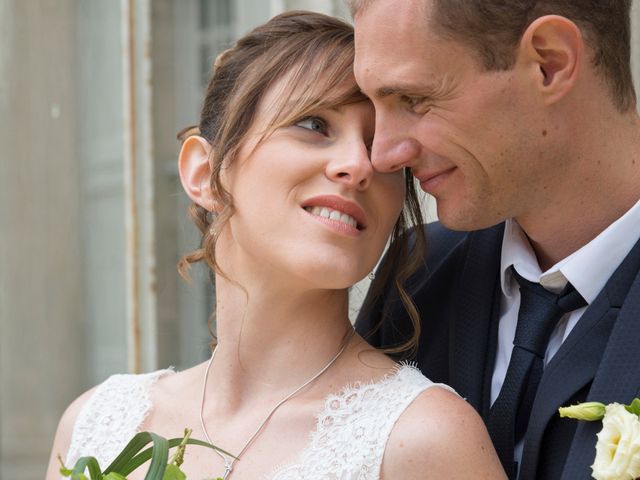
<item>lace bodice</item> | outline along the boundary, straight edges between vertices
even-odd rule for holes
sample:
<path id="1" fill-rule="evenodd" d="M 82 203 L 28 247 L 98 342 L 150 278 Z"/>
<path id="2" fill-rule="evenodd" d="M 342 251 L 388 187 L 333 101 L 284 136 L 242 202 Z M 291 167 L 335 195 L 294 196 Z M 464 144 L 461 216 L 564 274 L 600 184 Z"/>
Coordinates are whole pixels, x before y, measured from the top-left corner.
<path id="1" fill-rule="evenodd" d="M 409 365 L 400 365 L 395 373 L 375 383 L 362 383 L 344 388 L 342 392 L 330 396 L 326 399 L 324 408 L 317 417 L 316 429 L 312 432 L 309 446 L 305 449 L 294 462 L 287 466 L 279 468 L 270 479 L 275 480 L 378 480 L 386 443 L 397 420 L 413 400 L 422 392 L 431 386 L 437 385 L 428 380 L 417 368 Z M 439 385 L 452 391 L 451 387 Z"/>
<path id="2" fill-rule="evenodd" d="M 440 386 L 453 391 L 449 386 L 432 383 L 411 365 L 399 365 L 396 372 L 375 383 L 360 383 L 346 387 L 341 392 L 327 396 L 323 410 L 317 415 L 316 429 L 310 433 L 309 443 L 291 463 L 276 468 L 265 480 L 377 480 L 380 476 L 380 470 L 386 444 L 395 423 L 411 402 L 422 392 L 432 386 Z M 94 455 L 104 467 L 109 464 L 134 434 L 138 432 L 152 406 L 150 402 L 150 390 L 154 382 L 168 370 L 143 375 L 114 375 L 100 385 L 79 416 L 74 427 L 71 446 L 67 459 L 67 465 L 72 465 L 81 455 Z"/>

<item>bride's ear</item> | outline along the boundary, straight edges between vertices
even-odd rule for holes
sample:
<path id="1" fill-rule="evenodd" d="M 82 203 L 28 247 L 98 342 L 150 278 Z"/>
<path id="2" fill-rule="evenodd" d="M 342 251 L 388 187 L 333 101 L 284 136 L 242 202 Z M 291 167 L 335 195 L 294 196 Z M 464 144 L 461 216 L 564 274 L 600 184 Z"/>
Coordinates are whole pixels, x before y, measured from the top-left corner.
<path id="1" fill-rule="evenodd" d="M 217 203 L 214 195 L 211 189 L 211 163 L 212 148 L 209 142 L 204 138 L 193 134 L 184 140 L 179 156 L 179 173 L 181 182 L 185 191 L 192 201 L 209 211 L 215 211 L 217 208 Z"/>

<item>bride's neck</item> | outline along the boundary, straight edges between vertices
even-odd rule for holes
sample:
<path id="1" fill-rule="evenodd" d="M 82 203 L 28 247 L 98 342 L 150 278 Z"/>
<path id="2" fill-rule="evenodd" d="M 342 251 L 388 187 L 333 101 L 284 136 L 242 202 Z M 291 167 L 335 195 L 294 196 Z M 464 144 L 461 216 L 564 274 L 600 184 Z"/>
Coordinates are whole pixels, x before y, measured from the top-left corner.
<path id="1" fill-rule="evenodd" d="M 298 386 L 324 366 L 338 351 L 351 327 L 348 318 L 348 295 L 346 290 L 316 290 L 292 293 L 290 289 L 280 288 L 276 285 L 263 285 L 259 288 L 243 288 L 225 279 L 219 278 L 216 284 L 217 307 L 216 312 L 216 322 L 218 345 L 210 375 L 215 381 L 216 396 L 227 405 L 288 391 Z"/>

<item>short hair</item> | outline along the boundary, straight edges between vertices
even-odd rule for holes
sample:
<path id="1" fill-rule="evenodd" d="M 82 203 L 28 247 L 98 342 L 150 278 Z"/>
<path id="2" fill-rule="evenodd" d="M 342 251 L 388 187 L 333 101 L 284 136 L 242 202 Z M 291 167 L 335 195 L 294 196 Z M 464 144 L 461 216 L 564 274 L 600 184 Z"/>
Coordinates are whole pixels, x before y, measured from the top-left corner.
<path id="1" fill-rule="evenodd" d="M 507 70 L 513 67 L 515 60 L 515 52 L 522 35 L 531 23 L 541 16 L 555 14 L 573 21 L 581 30 L 587 44 L 593 52 L 591 63 L 600 74 L 609 91 L 613 103 L 619 111 L 626 112 L 636 107 L 636 97 L 632 77 L 630 61 L 631 53 L 630 39 L 631 35 L 630 14 L 632 0 L 431 0 L 433 6 L 431 22 L 439 35 L 466 44 L 478 54 L 482 67 L 487 70 Z M 349 0 L 349 5 L 354 16 L 375 0 Z"/>

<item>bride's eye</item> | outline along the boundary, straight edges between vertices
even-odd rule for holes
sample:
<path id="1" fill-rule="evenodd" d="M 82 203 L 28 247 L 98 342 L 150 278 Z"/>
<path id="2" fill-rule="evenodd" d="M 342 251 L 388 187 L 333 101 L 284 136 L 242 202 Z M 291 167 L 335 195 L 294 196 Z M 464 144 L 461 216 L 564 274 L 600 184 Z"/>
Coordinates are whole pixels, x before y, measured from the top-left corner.
<path id="1" fill-rule="evenodd" d="M 327 124 L 325 120 L 319 117 L 310 116 L 302 119 L 294 124 L 297 126 L 315 132 L 325 135 L 327 134 Z"/>

